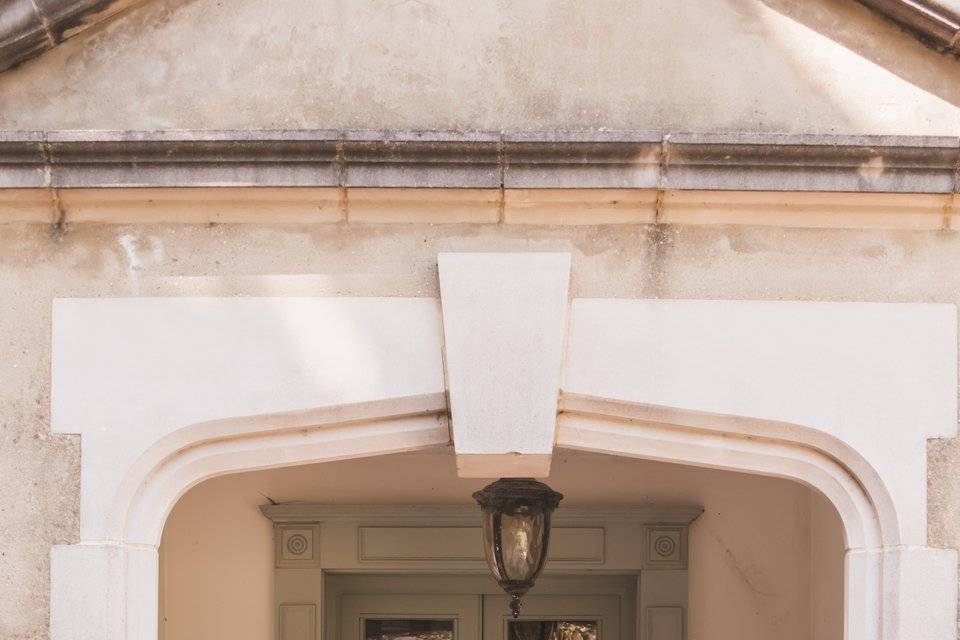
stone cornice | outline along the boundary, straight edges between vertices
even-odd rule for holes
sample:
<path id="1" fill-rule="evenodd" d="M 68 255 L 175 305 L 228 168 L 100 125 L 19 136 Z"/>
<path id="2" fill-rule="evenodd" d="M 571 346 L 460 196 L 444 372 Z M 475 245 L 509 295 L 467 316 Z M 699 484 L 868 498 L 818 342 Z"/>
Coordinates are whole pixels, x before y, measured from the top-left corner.
<path id="1" fill-rule="evenodd" d="M 535 189 L 624 189 L 901 193 L 957 193 L 960 137 L 933 137 L 662 133 L 652 132 L 427 132 L 306 130 L 238 131 L 78 132 L 0 132 L 0 188 L 239 187 L 363 187 Z"/>

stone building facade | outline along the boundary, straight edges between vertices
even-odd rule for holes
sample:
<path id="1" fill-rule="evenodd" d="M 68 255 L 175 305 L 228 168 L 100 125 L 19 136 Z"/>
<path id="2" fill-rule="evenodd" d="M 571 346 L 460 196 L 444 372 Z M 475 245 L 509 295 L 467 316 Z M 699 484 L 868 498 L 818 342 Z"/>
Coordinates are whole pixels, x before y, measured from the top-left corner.
<path id="1" fill-rule="evenodd" d="M 255 508 L 269 500 L 418 505 L 461 503 L 482 477 L 549 477 L 580 506 L 694 503 L 704 512 L 676 542 L 690 556 L 664 570 L 642 554 L 593 573 L 684 571 L 683 595 L 669 601 L 639 591 L 636 635 L 642 639 L 767 638 L 947 639 L 957 635 L 957 551 L 960 547 L 960 443 L 956 435 L 959 300 L 960 75 L 951 2 L 923 2 L 921 19 L 897 2 L 739 0 L 538 2 L 152 0 L 138 3 L 12 3 L 0 9 L 0 58 L 16 65 L 0 73 L 0 473 L 9 498 L 0 509 L 0 638 L 29 639 L 277 637 L 292 640 L 326 636 L 322 596 L 287 596 L 271 539 L 275 525 Z M 256 565 L 231 582 L 233 600 L 216 598 L 217 580 L 253 557 Z M 232 555 L 210 551 L 248 521 Z M 371 466 L 387 454 L 406 484 Z M 602 562 L 620 562 L 611 536 Z M 284 612 L 315 612 L 284 627 Z"/>

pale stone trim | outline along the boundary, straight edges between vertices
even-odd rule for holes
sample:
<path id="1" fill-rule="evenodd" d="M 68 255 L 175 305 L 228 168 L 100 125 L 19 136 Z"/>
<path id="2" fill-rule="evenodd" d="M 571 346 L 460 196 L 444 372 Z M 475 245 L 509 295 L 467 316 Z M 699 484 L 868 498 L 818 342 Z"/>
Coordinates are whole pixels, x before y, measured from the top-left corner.
<path id="1" fill-rule="evenodd" d="M 0 189 L 0 223 L 82 224 L 87 223 L 132 224 L 172 223 L 179 224 L 238 223 L 265 224 L 407 224 L 554 225 L 565 226 L 646 224 L 717 225 L 736 224 L 799 228 L 954 230 L 960 225 L 960 202 L 951 194 L 667 190 L 643 189 L 502 189 L 281 187 L 152 187 L 148 188 Z"/>
<path id="2" fill-rule="evenodd" d="M 123 541 L 54 546 L 51 551 L 51 637 L 55 640 L 138 640 L 156 637 L 158 613 L 158 571 L 157 551 L 164 522 L 180 495 L 203 479 L 237 471 L 320 462 L 424 449 L 449 443 L 449 429 L 443 416 L 430 415 L 382 421 L 352 422 L 318 429 L 274 432 L 266 431 L 281 415 L 246 419 L 260 422 L 261 435 L 219 439 L 187 447 L 161 464 L 148 475 L 129 510 L 127 533 Z"/>
<path id="3" fill-rule="evenodd" d="M 799 480 L 823 493 L 837 509 L 844 523 L 847 549 L 900 545 L 898 516 L 888 491 L 874 468 L 852 447 L 823 431 L 781 422 L 664 407 L 565 392 L 561 395 L 558 420 L 557 445 L 568 448 L 600 451 L 604 448 L 637 457 L 673 461 L 678 452 L 683 461 L 703 466 L 751 472 Z"/>
<path id="4" fill-rule="evenodd" d="M 383 446 L 391 438 L 396 438 L 397 452 L 409 450 L 411 438 L 415 448 L 450 443 L 445 394 L 424 395 L 321 408 L 308 411 L 213 421 L 180 429 L 162 438 L 129 467 L 110 511 L 110 520 L 122 525 L 122 541 L 158 546 L 163 525 L 169 511 L 186 490 L 207 478 L 218 474 L 212 470 L 225 463 L 225 472 L 239 469 L 230 466 L 244 463 L 260 446 L 279 447 L 276 463 L 248 468 L 265 468 L 306 463 L 289 461 L 291 456 L 309 456 L 311 451 L 322 451 L 321 459 L 334 459 L 331 453 L 347 428 L 351 438 L 381 438 Z M 363 437 L 354 425 L 366 425 L 369 433 Z M 192 469 L 206 468 L 200 475 L 192 475 Z M 215 461 L 206 459 L 215 450 Z M 297 444 L 288 451 L 282 447 Z"/>
<path id="5" fill-rule="evenodd" d="M 858 640 L 948 640 L 956 635 L 956 552 L 926 548 L 925 439 L 956 433 L 956 310 L 944 305 L 593 299 L 573 301 L 570 329 L 536 336 L 547 340 L 524 357 L 544 359 L 531 369 L 508 366 L 518 351 L 507 341 L 505 351 L 465 352 L 453 364 L 482 377 L 530 375 L 548 383 L 530 396 L 537 406 L 550 399 L 549 430 L 540 411 L 517 424 L 508 437 L 484 442 L 485 422 L 469 435 L 481 454 L 520 451 L 526 442 L 538 446 L 526 454 L 549 455 L 555 445 L 792 478 L 823 491 L 840 512 L 846 534 L 846 637 Z M 82 433 L 81 544 L 54 547 L 51 553 L 51 632 L 53 640 L 148 640 L 157 628 L 157 547 L 165 518 L 182 492 L 204 479 L 237 471 L 376 455 L 450 444 L 442 360 L 442 314 L 461 314 L 459 330 L 467 335 L 492 312 L 473 288 L 493 281 L 461 278 L 460 302 L 393 298 L 184 298 L 57 300 L 53 318 L 52 424 L 56 432 Z M 559 429 L 553 432 L 558 390 L 551 353 L 564 353 Z M 566 290 L 551 277 L 544 287 L 564 293 L 551 322 L 564 324 Z M 475 393 L 497 393 L 499 380 L 472 386 Z M 523 275 L 525 260 L 518 258 L 513 265 Z"/>
<path id="6" fill-rule="evenodd" d="M 340 190 L 324 187 L 258 188 L 252 189 L 236 188 L 152 188 L 119 189 L 58 189 L 57 211 L 51 211 L 51 215 L 64 214 L 63 223 L 108 223 L 145 224 L 169 222 L 198 223 L 299 223 L 303 224 L 340 222 L 343 218 Z"/>
<path id="7" fill-rule="evenodd" d="M 727 414 L 802 426 L 842 440 L 864 457 L 883 480 L 898 512 L 899 544 L 926 545 L 926 439 L 956 435 L 956 310 L 953 305 L 746 301 L 591 299 L 573 300 L 563 387 L 564 392 L 719 414 Z M 802 443 L 807 436 L 798 432 L 787 437 Z"/>
<path id="8" fill-rule="evenodd" d="M 552 453 L 535 454 L 527 453 L 487 453 L 481 454 L 457 453 L 457 472 L 460 477 L 488 478 L 493 477 L 526 477 L 545 478 L 549 476 L 552 460 Z"/>
<path id="9" fill-rule="evenodd" d="M 666 224 L 704 225 L 721 224 L 733 224 L 799 228 L 954 230 L 954 222 L 960 211 L 952 194 L 850 193 L 743 191 L 670 191 L 664 193 L 659 221 Z"/>
<path id="10" fill-rule="evenodd" d="M 439 253 L 438 266 L 444 334 L 444 362 L 458 473 L 460 477 L 548 477 L 556 427 L 556 413 L 567 330 L 571 254 L 541 252 L 537 253 Z"/>
<path id="11" fill-rule="evenodd" d="M 271 416 L 275 428 L 285 431 L 298 426 L 337 424 L 339 419 L 366 420 L 418 415 L 435 408 L 444 393 L 439 302 L 435 299 L 415 298 L 183 298 L 56 299 L 53 312 L 51 421 L 54 432 L 82 434 L 84 443 L 81 464 L 81 536 L 84 541 L 123 541 L 129 501 L 159 463 L 186 447 L 219 437 L 234 436 L 265 428 L 259 418 L 245 419 L 241 416 Z"/>
<path id="12" fill-rule="evenodd" d="M 136 544 L 159 545 L 163 525 L 170 510 L 182 494 L 203 480 L 232 472 L 288 466 L 419 450 L 449 443 L 449 428 L 445 416 L 423 416 L 325 427 L 288 433 L 266 432 L 262 435 L 228 439 L 197 445 L 175 456 L 153 471 L 143 484 L 128 512 L 125 540 Z"/>
<path id="13" fill-rule="evenodd" d="M 851 449 L 821 433 L 793 425 L 766 424 L 770 429 L 764 437 L 757 432 L 760 421 L 658 407 L 647 407 L 606 399 L 584 398 L 573 395 L 565 397 L 558 420 L 557 446 L 574 449 L 762 474 L 797 480 L 822 492 L 840 512 L 846 539 L 844 637 L 859 640 L 913 640 L 919 638 L 946 640 L 954 638 L 957 610 L 957 554 L 952 550 L 902 546 L 898 540 L 895 513 L 881 513 L 877 505 L 890 502 L 882 483 L 872 488 L 851 470 L 870 466 Z M 825 444 L 844 457 L 838 460 L 819 448 Z M 670 423 L 648 422 L 643 415 Z M 740 419 L 747 427 L 741 431 L 737 426 Z M 790 436 L 778 441 L 777 435 Z M 805 440 L 818 442 L 812 447 Z"/>
<path id="14" fill-rule="evenodd" d="M 457 223 L 491 224 L 499 222 L 501 203 L 501 192 L 496 189 L 415 189 L 393 188 L 349 188 L 344 190 L 344 209 L 348 223 Z"/>
<path id="15" fill-rule="evenodd" d="M 504 189 L 504 222 L 510 224 L 572 225 L 645 224 L 657 222 L 658 192 L 654 189 Z"/>

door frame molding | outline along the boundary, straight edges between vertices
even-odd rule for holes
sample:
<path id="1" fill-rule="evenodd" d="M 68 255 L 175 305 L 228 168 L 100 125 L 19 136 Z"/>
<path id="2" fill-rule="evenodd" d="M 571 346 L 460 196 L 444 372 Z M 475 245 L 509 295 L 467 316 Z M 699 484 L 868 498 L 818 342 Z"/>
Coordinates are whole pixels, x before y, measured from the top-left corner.
<path id="1" fill-rule="evenodd" d="M 275 543 L 275 600 L 278 640 L 320 640 L 325 628 L 325 576 L 330 572 L 406 575 L 445 573 L 485 576 L 488 571 L 482 553 L 480 515 L 477 507 L 462 505 L 328 505 L 307 503 L 261 505 L 262 513 L 273 522 Z M 547 576 L 578 575 L 642 575 L 637 595 L 638 615 L 635 619 L 644 640 L 684 640 L 688 602 L 688 527 L 704 511 L 700 506 L 645 506 L 563 507 L 554 512 L 551 554 L 565 554 L 548 562 Z M 295 605 L 318 612 L 313 629 L 298 626 L 295 633 L 285 633 L 280 613 Z M 665 631 L 654 632 L 654 620 L 661 620 Z"/>
<path id="2" fill-rule="evenodd" d="M 344 640 L 338 635 L 341 622 L 337 613 L 340 605 L 339 598 L 344 595 L 366 595 L 425 594 L 476 595 L 482 598 L 488 596 L 505 596 L 491 576 L 472 573 L 442 574 L 416 574 L 412 573 L 368 574 L 324 572 L 324 632 L 330 640 Z M 539 579 L 530 596 L 559 595 L 617 596 L 620 600 L 619 622 L 622 640 L 633 640 L 636 636 L 636 613 L 639 573 L 609 574 L 546 574 Z M 585 617 L 570 613 L 569 617 Z M 505 599 L 503 611 L 507 611 Z"/>

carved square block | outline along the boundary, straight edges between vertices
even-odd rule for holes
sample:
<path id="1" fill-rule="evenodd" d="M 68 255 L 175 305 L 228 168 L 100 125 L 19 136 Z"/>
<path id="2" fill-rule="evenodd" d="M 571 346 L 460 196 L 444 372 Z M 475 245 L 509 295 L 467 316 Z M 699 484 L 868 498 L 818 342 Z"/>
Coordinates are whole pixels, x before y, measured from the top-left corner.
<path id="1" fill-rule="evenodd" d="M 281 568 L 290 568 L 314 566 L 319 565 L 319 524 L 278 524 L 275 531 L 276 545 L 276 567 Z"/>
<path id="2" fill-rule="evenodd" d="M 652 569 L 685 569 L 687 564 L 687 528 L 682 526 L 671 526 L 649 525 L 644 528 L 645 534 L 643 568 Z"/>

